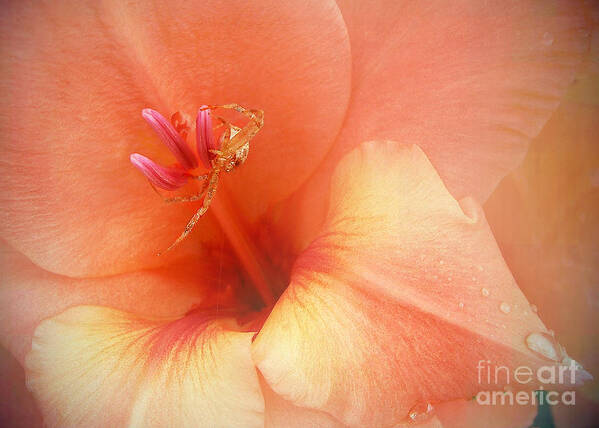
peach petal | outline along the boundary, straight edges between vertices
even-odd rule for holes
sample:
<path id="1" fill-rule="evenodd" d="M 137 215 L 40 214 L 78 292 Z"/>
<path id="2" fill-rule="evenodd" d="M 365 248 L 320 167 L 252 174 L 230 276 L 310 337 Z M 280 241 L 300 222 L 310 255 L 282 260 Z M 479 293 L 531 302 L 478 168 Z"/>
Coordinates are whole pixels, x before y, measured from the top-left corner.
<path id="1" fill-rule="evenodd" d="M 301 250 L 314 238 L 326 214 L 330 177 L 338 160 L 355 146 L 366 140 L 387 139 L 418 144 L 431 160 L 452 195 L 459 199 L 471 195 L 482 204 L 502 178 L 521 162 L 532 138 L 537 135 L 556 107 L 572 79 L 589 45 L 588 28 L 584 5 L 576 1 L 558 0 L 549 4 L 542 0 L 516 0 L 489 2 L 470 1 L 448 2 L 441 0 L 430 2 L 382 0 L 371 2 L 339 0 L 338 4 L 346 21 L 352 48 L 352 97 L 344 126 L 334 146 L 319 169 L 277 216 L 280 220 L 279 233 L 295 237 L 294 246 Z M 544 38 L 545 33 L 552 35 L 553 42 L 548 44 Z"/>
<path id="2" fill-rule="evenodd" d="M 480 405 L 474 400 L 456 400 L 449 402 L 440 404 L 436 406 L 436 413 L 444 428 L 526 428 L 530 427 L 537 412 L 536 405 L 520 405 L 516 404 L 512 405 Z"/>
<path id="3" fill-rule="evenodd" d="M 599 100 L 591 95 L 599 89 L 599 73 L 592 76 L 579 79 L 532 146 L 522 165 L 504 180 L 485 205 L 485 211 L 496 238 L 510 268 L 517 278 L 523 291 L 560 338 L 568 351 L 578 356 L 582 364 L 595 376 L 599 371 L 599 363 L 595 351 L 599 346 L 599 337 L 596 333 L 599 317 L 596 305 L 599 268 L 597 261 L 597 244 L 599 238 L 599 147 L 596 142 L 599 131 Z M 589 393 L 595 400 L 599 399 L 599 389 L 585 388 L 576 397 Z M 517 217 L 509 214 L 518 211 Z"/>
<path id="4" fill-rule="evenodd" d="M 503 388 L 508 379 L 479 379 L 477 365 L 481 361 L 504 365 L 513 371 L 519 364 L 535 368 L 551 363 L 539 358 L 526 347 L 525 340 L 529 333 L 547 331 L 515 283 L 503 260 L 479 206 L 471 198 L 458 203 L 448 192 L 421 149 L 390 142 L 370 142 L 362 145 L 343 159 L 333 178 L 329 214 L 320 234 L 295 263 L 289 286 L 278 302 L 252 345 L 254 361 L 271 388 L 295 405 L 325 411 L 349 426 L 389 426 L 405 421 L 411 409 L 423 403 L 435 403 L 473 396 L 480 390 Z M 510 305 L 509 314 L 501 309 L 503 302 Z"/>
<path id="5" fill-rule="evenodd" d="M 352 103 L 339 143 L 345 151 L 366 139 L 385 139 L 417 141 L 440 174 L 452 195 L 459 199 L 469 195 L 483 203 L 503 177 L 521 162 L 532 139 L 538 135 L 568 87 L 590 44 L 587 10 L 583 1 L 559 0 L 548 4 L 542 0 L 514 0 L 485 3 L 470 0 L 451 4 L 440 0 L 423 4 L 417 1 L 398 2 L 387 0 L 366 3 L 353 0 L 338 0 L 339 5 L 348 26 L 354 59 Z"/>
<path id="6" fill-rule="evenodd" d="M 0 166 L 1 205 L 0 236 L 44 269 L 71 276 L 100 276 L 156 267 L 198 249 L 198 243 L 218 244 L 218 226 L 211 213 L 202 220 L 189 241 L 168 258 L 155 258 L 156 252 L 169 247 L 198 207 L 190 205 L 166 205 L 129 164 L 130 153 L 141 153 L 159 163 L 168 164 L 169 152 L 155 144 L 156 136 L 138 115 L 145 106 L 154 106 L 162 112 L 195 113 L 201 102 L 220 104 L 232 102 L 265 110 L 268 122 L 252 143 L 250 158 L 239 171 L 224 178 L 219 194 L 229 193 L 239 215 L 255 218 L 296 189 L 315 169 L 340 129 L 349 97 L 350 71 L 349 47 L 345 25 L 334 2 L 312 0 L 298 4 L 275 0 L 219 2 L 165 2 L 80 1 L 75 3 L 62 0 L 49 4 L 25 1 L 7 4 L 2 13 L 2 68 L 6 83 L 1 86 L 0 131 L 3 136 L 3 161 Z"/>
<path id="7" fill-rule="evenodd" d="M 347 427 L 331 416 L 324 412 L 312 409 L 295 406 L 290 402 L 277 394 L 271 389 L 261 376 L 259 376 L 261 386 L 265 402 L 265 428 L 277 428 L 281 427 L 288 428 L 345 428 Z"/>
<path id="8" fill-rule="evenodd" d="M 7 348 L 22 362 L 25 354 L 30 348 L 33 333 L 37 325 L 46 318 L 52 317 L 75 305 L 101 305 L 136 314 L 143 317 L 181 317 L 195 306 L 211 299 L 214 291 L 219 291 L 223 284 L 234 283 L 237 274 L 227 268 L 228 264 L 224 263 L 222 271 L 212 269 L 213 263 L 208 255 L 181 260 L 166 268 L 161 268 L 117 275 L 106 278 L 92 278 L 82 279 L 65 277 L 42 270 L 21 254 L 0 243 L 0 269 L 3 273 L 3 282 L 0 292 L 0 342 Z"/>
<path id="9" fill-rule="evenodd" d="M 78 306 L 43 322 L 36 330 L 31 351 L 26 360 L 27 384 L 39 403 L 48 427 L 165 426 L 173 427 L 194 426 L 256 428 L 264 426 L 264 403 L 249 350 L 252 333 L 234 332 L 234 322 L 225 320 L 211 320 L 199 315 L 190 315 L 178 320 L 145 319 L 131 314 L 107 308 L 90 306 Z"/>

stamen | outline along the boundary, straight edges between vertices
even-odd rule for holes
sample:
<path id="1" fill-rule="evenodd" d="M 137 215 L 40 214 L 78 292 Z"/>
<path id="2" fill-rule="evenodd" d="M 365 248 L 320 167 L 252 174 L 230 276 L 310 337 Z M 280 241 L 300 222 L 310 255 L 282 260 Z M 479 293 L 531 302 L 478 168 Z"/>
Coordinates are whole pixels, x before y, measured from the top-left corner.
<path id="1" fill-rule="evenodd" d="M 212 127 L 212 121 L 209 110 L 205 110 L 206 106 L 202 106 L 198 111 L 196 122 L 196 140 L 198 155 L 200 159 L 206 168 L 211 168 L 210 160 L 211 156 L 209 150 L 215 149 L 215 139 Z"/>
<path id="2" fill-rule="evenodd" d="M 190 176 L 185 170 L 175 167 L 164 167 L 156 163 L 150 159 L 140 154 L 134 153 L 130 155 L 130 162 L 141 171 L 150 182 L 150 183 L 159 188 L 170 191 L 175 190 L 184 185 Z"/>
<path id="3" fill-rule="evenodd" d="M 191 170 L 197 167 L 198 163 L 196 158 L 193 152 L 182 137 L 175 129 L 168 120 L 165 119 L 161 114 L 154 110 L 150 109 L 142 109 L 142 116 L 154 130 L 158 134 L 160 138 L 173 154 L 181 165 L 181 166 L 187 170 Z"/>
<path id="4" fill-rule="evenodd" d="M 246 234 L 244 228 L 235 217 L 223 192 L 218 200 L 214 200 L 212 209 L 215 216 L 256 290 L 267 307 L 271 306 L 276 302 L 270 286 L 266 278 L 266 273 L 263 267 L 265 262 L 259 259 L 260 254 Z"/>

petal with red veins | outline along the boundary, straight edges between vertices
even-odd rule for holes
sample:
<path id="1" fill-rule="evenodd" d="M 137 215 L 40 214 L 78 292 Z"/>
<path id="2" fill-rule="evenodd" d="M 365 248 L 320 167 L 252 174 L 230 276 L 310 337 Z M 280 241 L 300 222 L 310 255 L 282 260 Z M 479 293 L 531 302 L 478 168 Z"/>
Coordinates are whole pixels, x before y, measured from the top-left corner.
<path id="1" fill-rule="evenodd" d="M 402 422 L 414 406 L 474 396 L 480 390 L 503 387 L 506 379 L 478 379 L 477 363 L 486 361 L 513 369 L 520 365 L 537 366 L 551 363 L 541 359 L 526 347 L 525 340 L 530 333 L 546 331 L 515 283 L 502 258 L 480 208 L 470 198 L 458 203 L 448 192 L 434 169 L 420 149 L 389 142 L 370 142 L 362 145 L 343 159 L 333 177 L 329 214 L 321 232 L 295 263 L 289 286 L 277 303 L 252 346 L 254 361 L 271 388 L 293 404 L 325 411 L 350 426 L 389 426 Z M 510 312 L 499 310 L 503 302 L 510 305 Z"/>
<path id="2" fill-rule="evenodd" d="M 36 330 L 31 351 L 26 360 L 27 383 L 41 407 L 45 421 L 51 427 L 102 427 L 111 426 L 178 427 L 197 426 L 249 428 L 264 426 L 264 401 L 250 355 L 251 334 L 232 330 L 233 321 L 211 319 L 200 314 L 189 315 L 177 320 L 144 319 L 131 314 L 103 307 L 77 306 L 43 322 Z"/>
<path id="3" fill-rule="evenodd" d="M 173 158 L 140 116 L 141 109 L 151 106 L 168 117 L 177 110 L 192 116 L 200 105 L 235 103 L 265 111 L 266 125 L 252 142 L 249 158 L 241 169 L 223 179 L 218 193 L 229 193 L 238 211 L 253 219 L 273 203 L 286 197 L 308 177 L 329 149 L 341 126 L 349 97 L 351 63 L 346 28 L 334 1 L 281 2 L 277 0 L 243 1 L 166 2 L 76 1 L 47 2 L 22 1 L 6 4 L 0 18 L 0 58 L 4 81 L 0 88 L 0 132 L 3 136 L 0 169 L 0 237 L 46 270 L 70 276 L 100 276 L 159 266 L 169 259 L 153 256 L 173 243 L 197 208 L 191 205 L 165 205 L 129 163 L 129 153 L 141 153 L 163 165 Z M 190 248 L 197 249 L 198 241 L 214 243 L 214 221 L 209 214 L 195 228 Z M 177 257 L 191 252 L 179 246 Z"/>

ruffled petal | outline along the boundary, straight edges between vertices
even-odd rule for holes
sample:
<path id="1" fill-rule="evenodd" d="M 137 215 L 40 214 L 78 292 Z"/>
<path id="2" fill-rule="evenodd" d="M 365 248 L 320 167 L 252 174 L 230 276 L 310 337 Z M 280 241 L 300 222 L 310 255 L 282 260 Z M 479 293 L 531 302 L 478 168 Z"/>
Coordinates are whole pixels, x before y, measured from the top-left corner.
<path id="1" fill-rule="evenodd" d="M 219 2 L 130 2 L 98 1 L 15 2 L 5 5 L 1 19 L 1 57 L 4 82 L 1 86 L 0 129 L 2 136 L 0 236 L 45 269 L 70 276 L 102 276 L 165 264 L 165 259 L 153 256 L 173 242 L 198 207 L 165 204 L 129 164 L 129 153 L 141 153 L 163 165 L 173 158 L 140 116 L 141 109 L 150 106 L 167 116 L 179 110 L 193 116 L 201 104 L 236 103 L 265 110 L 266 124 L 252 143 L 248 161 L 218 189 L 220 193 L 230 193 L 236 209 L 253 218 L 273 203 L 287 196 L 308 177 L 328 150 L 340 129 L 349 97 L 350 73 L 349 42 L 340 12 L 332 1 L 282 2 L 276 0 Z M 194 232 L 195 241 L 214 242 L 214 221 L 203 219 Z M 189 253 L 180 245 L 177 255 Z M 143 246 L 130 244 L 144 240 Z"/>
<path id="2" fill-rule="evenodd" d="M 547 331 L 516 285 L 502 258 L 479 207 L 470 198 L 458 203 L 448 192 L 434 169 L 420 149 L 389 142 L 371 142 L 362 145 L 343 159 L 333 179 L 329 212 L 326 223 L 318 237 L 296 261 L 289 286 L 272 311 L 252 346 L 254 361 L 272 389 L 296 405 L 325 411 L 350 426 L 390 426 L 406 420 L 412 409 L 426 408 L 425 404 L 475 396 L 479 390 L 503 388 L 507 380 L 479 378 L 477 364 L 504 365 L 512 370 L 521 364 L 534 368 L 554 362 L 541 358 L 526 347 L 528 334 Z"/>
<path id="3" fill-rule="evenodd" d="M 250 357 L 251 333 L 236 332 L 233 320 L 214 319 L 198 313 L 176 320 L 144 319 L 131 314 L 103 307 L 79 306 L 43 322 L 36 330 L 31 351 L 26 358 L 27 384 L 34 394 L 42 410 L 46 424 L 51 427 L 101 427 L 112 426 L 149 427 L 232 427 L 247 428 L 264 426 L 264 404 L 256 373 Z"/>

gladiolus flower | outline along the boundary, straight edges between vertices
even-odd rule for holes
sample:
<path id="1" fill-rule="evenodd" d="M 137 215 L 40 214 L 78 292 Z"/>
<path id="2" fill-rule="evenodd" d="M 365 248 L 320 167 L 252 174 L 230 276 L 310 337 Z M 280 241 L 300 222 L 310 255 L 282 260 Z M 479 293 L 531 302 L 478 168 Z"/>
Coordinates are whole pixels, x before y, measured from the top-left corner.
<path id="1" fill-rule="evenodd" d="M 562 367 L 569 358 L 526 301 L 506 266 L 480 207 L 501 178 L 517 165 L 559 101 L 588 45 L 583 10 L 569 1 L 557 1 L 551 8 L 533 0 L 495 3 L 349 2 L 222 2 L 150 4 L 96 3 L 11 4 L 3 14 L 2 39 L 5 80 L 0 124 L 4 137 L 0 231 L 5 284 L 0 291 L 2 343 L 25 365 L 27 382 L 49 426 L 177 426 L 236 427 L 450 425 L 471 412 L 488 412 L 466 401 L 482 390 L 506 386 L 477 378 L 477 362 L 515 367 Z M 160 259 L 154 254 L 174 240 L 197 206 L 166 204 L 152 192 L 130 162 L 153 184 L 167 191 L 181 188 L 197 166 L 209 167 L 211 149 L 219 143 L 209 134 L 210 117 L 203 113 L 196 116 L 196 154 L 187 140 L 191 129 L 183 114 L 197 112 L 202 103 L 236 103 L 265 110 L 265 127 L 253 140 L 247 163 L 224 178 L 210 210 L 183 245 Z M 488 408 L 496 423 L 512 426 L 519 415 Z M 143 111 L 153 134 L 138 116 Z M 587 375 L 578 367 L 575 381 Z M 168 122 L 160 113 L 175 113 Z"/>

